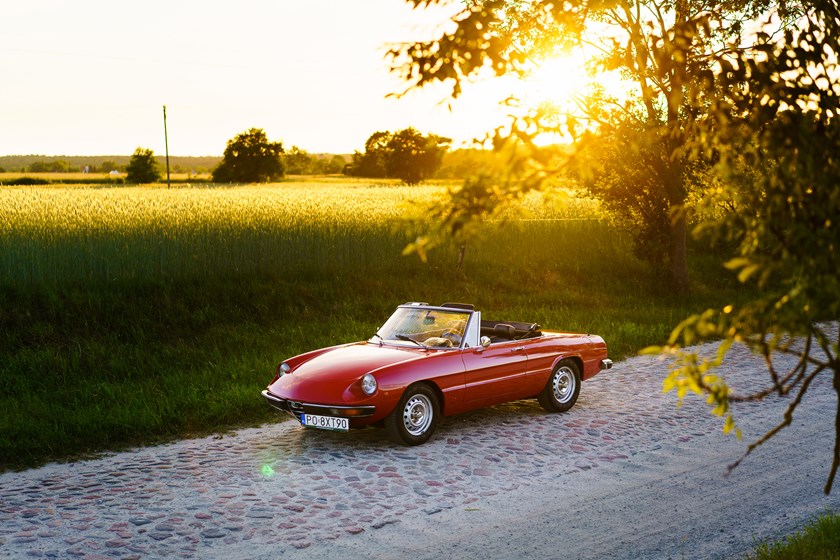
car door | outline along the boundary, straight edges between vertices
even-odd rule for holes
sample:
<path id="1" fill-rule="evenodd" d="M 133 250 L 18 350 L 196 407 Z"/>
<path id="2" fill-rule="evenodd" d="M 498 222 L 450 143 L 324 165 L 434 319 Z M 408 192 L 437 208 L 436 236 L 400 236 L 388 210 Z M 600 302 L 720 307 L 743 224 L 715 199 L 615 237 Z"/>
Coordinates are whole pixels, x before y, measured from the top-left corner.
<path id="1" fill-rule="evenodd" d="M 553 366 L 558 357 L 560 347 L 545 337 L 541 337 L 522 340 L 527 356 L 527 369 L 526 374 L 516 388 L 516 393 L 510 400 L 514 400 L 533 397 L 540 393 L 547 383 L 552 371 Z"/>
<path id="2" fill-rule="evenodd" d="M 527 355 L 524 344 L 519 340 L 492 344 L 486 348 L 480 347 L 468 349 L 463 354 L 465 369 L 465 398 L 468 408 L 476 408 L 505 402 L 518 393 L 517 386 L 526 374 L 527 366 Z"/>

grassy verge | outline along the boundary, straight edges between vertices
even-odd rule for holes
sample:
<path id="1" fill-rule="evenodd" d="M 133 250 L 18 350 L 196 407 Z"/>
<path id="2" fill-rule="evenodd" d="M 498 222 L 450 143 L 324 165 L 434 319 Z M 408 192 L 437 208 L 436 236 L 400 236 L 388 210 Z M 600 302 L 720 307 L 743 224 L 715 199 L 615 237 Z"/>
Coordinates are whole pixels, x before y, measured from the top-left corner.
<path id="1" fill-rule="evenodd" d="M 307 350 L 369 337 L 398 304 L 408 300 L 473 302 L 489 318 L 536 322 L 548 329 L 598 333 L 606 339 L 614 360 L 633 354 L 643 346 L 664 341 L 672 327 L 691 312 L 738 302 L 744 295 L 703 246 L 692 249 L 693 292 L 690 297 L 670 297 L 655 274 L 631 257 L 626 238 L 591 215 L 542 215 L 538 220 L 488 225 L 479 239 L 469 245 L 463 271 L 454 271 L 454 250 L 436 252 L 427 264 L 399 254 L 408 237 L 392 217 L 412 198 L 433 196 L 435 191 L 407 191 L 390 185 L 367 187 L 355 184 L 319 186 L 320 196 L 306 195 L 313 185 L 284 185 L 266 190 L 196 189 L 180 191 L 74 189 L 32 192 L 11 191 L 10 216 L 0 233 L 0 469 L 18 468 L 82 454 L 250 425 L 278 418 L 259 396 L 280 360 Z"/>
<path id="2" fill-rule="evenodd" d="M 757 546 L 754 553 L 747 556 L 747 560 L 840 560 L 840 515 L 829 513 L 818 518 L 799 532 L 780 541 L 772 543 L 762 543 Z"/>
<path id="3" fill-rule="evenodd" d="M 619 266 L 615 278 L 570 280 L 587 272 L 558 266 L 540 272 L 539 277 L 519 276 L 492 268 L 464 275 L 417 264 L 414 272 L 398 274 L 384 270 L 313 272 L 293 276 L 170 284 L 0 290 L 5 335 L 0 350 L 3 387 L 0 399 L 0 464 L 5 468 L 26 466 L 83 453 L 220 430 L 276 419 L 259 395 L 281 359 L 311 349 L 369 337 L 398 303 L 411 300 L 438 302 L 449 300 L 474 302 L 488 317 L 539 322 L 547 328 L 599 333 L 607 339 L 612 357 L 622 358 L 649 344 L 662 341 L 681 318 L 705 305 L 729 303 L 738 294 L 707 282 L 689 299 L 658 297 L 644 286 L 644 279 Z"/>

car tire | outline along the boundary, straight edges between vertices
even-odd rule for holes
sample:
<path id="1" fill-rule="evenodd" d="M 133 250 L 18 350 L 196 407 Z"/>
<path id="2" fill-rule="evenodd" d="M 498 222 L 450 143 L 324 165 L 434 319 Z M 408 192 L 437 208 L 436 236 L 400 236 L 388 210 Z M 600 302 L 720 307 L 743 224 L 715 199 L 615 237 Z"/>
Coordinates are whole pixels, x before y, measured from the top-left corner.
<path id="1" fill-rule="evenodd" d="M 577 400 L 580 390 L 581 380 L 579 368 L 576 362 L 569 360 L 563 360 L 557 364 L 543 390 L 538 397 L 539 404 L 548 412 L 565 412 L 572 408 Z"/>
<path id="2" fill-rule="evenodd" d="M 390 436 L 395 442 L 411 446 L 423 444 L 431 438 L 436 428 L 440 415 L 440 407 L 438 397 L 432 388 L 424 384 L 417 384 L 409 387 L 404 393 L 397 406 L 385 420 L 385 427 Z"/>

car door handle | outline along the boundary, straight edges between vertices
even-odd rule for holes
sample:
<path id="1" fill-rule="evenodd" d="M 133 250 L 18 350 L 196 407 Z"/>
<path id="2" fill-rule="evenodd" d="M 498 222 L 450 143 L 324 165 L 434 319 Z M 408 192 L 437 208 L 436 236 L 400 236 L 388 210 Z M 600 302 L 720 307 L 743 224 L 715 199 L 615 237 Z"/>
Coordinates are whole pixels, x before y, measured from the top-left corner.
<path id="1" fill-rule="evenodd" d="M 524 346 L 520 346 L 522 347 L 517 347 L 511 350 L 511 352 L 521 352 L 525 350 Z"/>

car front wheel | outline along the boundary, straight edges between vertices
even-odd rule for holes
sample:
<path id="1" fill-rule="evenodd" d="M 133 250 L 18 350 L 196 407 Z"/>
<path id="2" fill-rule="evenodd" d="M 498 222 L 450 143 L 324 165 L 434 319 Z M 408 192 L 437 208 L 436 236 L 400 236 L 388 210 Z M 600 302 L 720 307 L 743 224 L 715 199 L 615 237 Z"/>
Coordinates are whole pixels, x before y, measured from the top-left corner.
<path id="1" fill-rule="evenodd" d="M 576 363 L 570 360 L 563 360 L 556 366 L 545 387 L 538 397 L 538 402 L 547 412 L 565 412 L 572 408 L 579 395 L 581 382 L 579 369 Z"/>
<path id="2" fill-rule="evenodd" d="M 395 410 L 385 419 L 385 426 L 391 438 L 396 442 L 411 446 L 423 444 L 430 439 L 437 425 L 440 414 L 440 408 L 437 396 L 431 387 L 421 384 L 408 387 Z"/>

